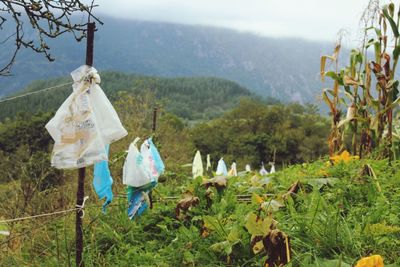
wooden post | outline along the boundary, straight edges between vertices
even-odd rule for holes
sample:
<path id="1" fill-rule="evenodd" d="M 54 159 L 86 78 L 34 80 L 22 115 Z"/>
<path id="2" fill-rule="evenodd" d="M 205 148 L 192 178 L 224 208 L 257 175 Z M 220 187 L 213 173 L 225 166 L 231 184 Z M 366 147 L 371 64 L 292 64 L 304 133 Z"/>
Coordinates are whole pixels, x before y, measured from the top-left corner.
<path id="1" fill-rule="evenodd" d="M 158 110 L 156 106 L 153 111 L 153 121 L 152 130 L 153 134 L 155 134 L 156 128 L 157 114 L 157 110 Z"/>
<path id="2" fill-rule="evenodd" d="M 153 112 L 153 118 L 152 131 L 153 135 L 155 134 L 156 130 L 157 113 L 157 107 L 154 107 Z M 149 195 L 150 209 L 153 209 L 153 202 L 152 191 L 150 191 L 148 195 Z"/>
<path id="3" fill-rule="evenodd" d="M 82 214 L 83 214 L 82 210 L 77 210 L 76 215 L 76 267 L 84 267 L 84 262 L 82 257 L 83 249 L 83 239 L 82 218 Z M 87 37 L 86 60 L 86 65 L 93 66 L 93 47 L 94 39 L 95 23 L 90 21 L 87 26 Z M 79 168 L 78 173 L 78 178 L 77 201 L 77 207 L 81 207 L 83 205 L 84 195 L 85 173 L 85 167 Z"/>

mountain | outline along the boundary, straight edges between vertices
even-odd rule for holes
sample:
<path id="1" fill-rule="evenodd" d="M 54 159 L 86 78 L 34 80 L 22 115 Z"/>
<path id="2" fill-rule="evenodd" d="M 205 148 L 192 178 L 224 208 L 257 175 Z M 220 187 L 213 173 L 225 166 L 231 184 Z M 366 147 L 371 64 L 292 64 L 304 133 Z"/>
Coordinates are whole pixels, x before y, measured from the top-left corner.
<path id="1" fill-rule="evenodd" d="M 124 91 L 136 96 L 144 96 L 147 92 L 151 92 L 154 96 L 157 102 L 168 111 L 188 120 L 203 120 L 213 118 L 220 115 L 225 111 L 235 106 L 241 98 L 254 98 L 255 96 L 247 89 L 231 81 L 219 78 L 202 77 L 164 78 L 114 72 L 101 72 L 102 88 L 112 102 L 113 101 L 121 98 L 119 91 Z M 0 104 L 0 121 L 12 117 L 21 112 L 33 113 L 40 112 L 56 111 L 71 92 L 71 84 L 68 77 L 54 79 L 37 81 L 30 84 L 23 92 L 31 92 L 61 84 L 65 84 L 64 86 L 24 97 L 15 99 L 11 101 L 6 101 Z M 273 103 L 277 100 L 269 99 L 268 103 Z"/>
<path id="2" fill-rule="evenodd" d="M 103 17 L 104 25 L 98 25 L 99 30 L 95 34 L 95 53 L 94 66 L 100 70 L 108 70 L 168 77 L 189 76 L 211 76 L 220 77 L 234 81 L 248 88 L 253 92 L 261 96 L 271 96 L 286 101 L 315 102 L 316 96 L 320 94 L 321 86 L 318 77 L 320 55 L 330 52 L 332 45 L 325 43 L 311 42 L 299 39 L 277 38 L 269 38 L 221 28 L 205 27 L 153 22 L 133 21 Z M 49 41 L 52 51 L 52 55 L 56 57 L 56 61 L 52 63 L 47 62 L 44 57 L 24 49 L 17 58 L 12 77 L 0 77 L 0 94 L 4 95 L 15 92 L 34 80 L 52 78 L 67 75 L 84 62 L 85 42 L 77 43 L 70 36 L 62 36 L 61 38 Z M 0 50 L 0 63 L 5 60 L 5 53 L 11 48 Z"/>

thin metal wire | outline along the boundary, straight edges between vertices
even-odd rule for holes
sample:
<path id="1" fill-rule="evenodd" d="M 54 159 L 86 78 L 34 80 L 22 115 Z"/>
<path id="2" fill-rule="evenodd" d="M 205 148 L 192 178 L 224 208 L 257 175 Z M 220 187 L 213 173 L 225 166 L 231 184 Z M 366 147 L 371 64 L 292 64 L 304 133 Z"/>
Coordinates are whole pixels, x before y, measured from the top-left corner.
<path id="1" fill-rule="evenodd" d="M 61 84 L 54 86 L 43 89 L 37 91 L 31 92 L 24 94 L 13 97 L 8 98 L 4 99 L 0 99 L 0 103 L 1 103 L 13 100 L 27 96 L 40 93 L 43 92 L 48 91 L 52 89 L 59 88 L 68 85 L 70 85 L 74 82 L 69 82 L 67 83 Z"/>
<path id="2" fill-rule="evenodd" d="M 10 219 L 8 219 L 0 221 L 0 224 L 5 223 L 20 221 L 24 220 L 37 218 L 50 216 L 60 214 L 66 213 L 79 210 L 83 211 L 85 207 L 85 204 L 86 200 L 90 197 L 86 196 L 83 201 L 82 205 L 76 205 L 76 207 L 74 208 L 69 209 L 65 210 L 57 211 L 49 213 L 40 214 L 36 215 L 33 215 L 22 217 Z"/>

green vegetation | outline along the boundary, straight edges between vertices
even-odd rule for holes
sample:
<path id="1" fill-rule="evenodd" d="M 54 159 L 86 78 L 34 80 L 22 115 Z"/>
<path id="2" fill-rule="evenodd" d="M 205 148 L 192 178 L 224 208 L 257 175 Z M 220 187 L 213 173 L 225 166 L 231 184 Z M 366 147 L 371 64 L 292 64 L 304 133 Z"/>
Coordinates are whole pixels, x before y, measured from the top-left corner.
<path id="1" fill-rule="evenodd" d="M 292 254 L 290 266 L 349 266 L 362 256 L 375 253 L 383 256 L 386 266 L 398 266 L 400 257 L 398 249 L 400 231 L 398 206 L 393 204 L 399 201 L 399 176 L 395 171 L 399 166 L 388 167 L 387 161 L 364 161 L 344 162 L 328 167 L 322 160 L 311 164 L 296 165 L 263 179 L 252 173 L 228 179 L 226 190 L 218 191 L 212 187 L 212 205 L 207 208 L 206 190 L 201 179 L 191 180 L 188 176 L 174 177 L 166 176 L 155 192 L 156 201 L 154 210 L 149 210 L 137 221 L 129 221 L 126 215 L 126 199 L 116 198 L 114 205 L 108 208 L 107 214 L 101 214 L 100 203 L 88 204 L 84 220 L 85 238 L 85 262 L 87 266 L 260 266 L 266 261 L 266 253 L 261 249 L 260 253 L 254 255 L 251 243 L 251 234 L 264 229 L 252 221 L 257 215 L 267 226 L 271 223 L 268 218 L 275 220 L 279 229 L 289 236 Z M 9 229 L 15 231 L 7 245 L 2 244 L 0 261 L 3 266 L 36 266 L 73 265 L 74 252 L 74 219 L 72 214 L 61 218 L 40 219 L 11 224 Z M 165 196 L 178 196 L 188 191 L 200 198 L 200 204 L 183 213 L 180 220 L 176 219 L 174 211 L 176 203 L 168 200 Z M 54 199 L 65 191 L 72 194 L 75 183 L 71 176 L 70 184 L 62 186 L 48 194 L 47 199 Z M 299 182 L 299 190 L 285 199 L 286 190 L 295 182 Z M 251 202 L 242 202 L 235 196 L 245 194 L 252 196 Z M 117 182 L 114 191 L 123 192 L 123 187 Z M 369 163 L 377 179 L 366 170 Z M 92 203 L 95 198 L 91 189 L 87 187 Z M 272 204 L 271 199 L 284 206 Z M 29 233 L 19 237 L 18 232 Z"/>
<path id="2" fill-rule="evenodd" d="M 247 163 L 255 167 L 259 167 L 261 162 L 275 162 L 280 165 L 314 160 L 327 153 L 326 138 L 328 134 L 328 122 L 318 114 L 314 106 L 303 106 L 296 104 L 286 105 L 266 105 L 256 101 L 242 100 L 236 108 L 226 113 L 221 117 L 205 123 L 199 124 L 190 132 L 195 146 L 205 154 L 210 154 L 215 162 L 222 156 L 229 162 L 236 160 L 242 169 Z"/>
<path id="3" fill-rule="evenodd" d="M 97 198 L 91 185 L 92 173 L 88 170 L 85 191 L 90 197 L 84 217 L 85 248 L 84 257 L 87 266 L 259 266 L 271 258 L 257 240 L 267 240 L 271 235 L 269 228 L 275 228 L 290 240 L 291 260 L 288 266 L 349 266 L 361 257 L 374 253 L 382 255 L 386 264 L 399 265 L 398 238 L 400 233 L 397 204 L 400 197 L 398 190 L 400 178 L 395 170 L 399 167 L 397 163 L 388 164 L 386 160 L 379 161 L 365 160 L 328 164 L 318 158 L 327 152 L 324 144 L 328 129 L 327 121 L 318 115 L 313 106 L 287 105 L 271 105 L 243 98 L 236 107 L 216 119 L 190 126 L 176 115 L 166 111 L 151 91 L 134 94 L 122 90 L 113 96 L 115 107 L 130 135 L 111 146 L 111 171 L 114 178 L 114 201 L 105 214 L 101 213 L 101 202 Z M 0 220 L 67 209 L 75 206 L 76 171 L 56 171 L 49 166 L 49 154 L 52 142 L 43 127 L 50 117 L 51 113 L 40 113 L 35 115 L 19 115 L 0 124 L 0 174 Z M 0 266 L 39 266 L 74 265 L 74 212 L 55 216 L 2 224 L 0 229 L 11 231 L 11 236 L 0 236 Z M 167 169 L 153 195 L 157 201 L 153 210 L 149 210 L 136 221 L 129 221 L 126 214 L 125 188 L 121 182 L 123 158 L 122 153 L 135 136 L 150 136 L 152 109 L 157 104 L 161 108 L 155 141 L 166 164 Z M 211 154 L 214 160 L 223 155 L 228 164 L 233 159 L 237 160 L 239 172 L 247 162 L 257 166 L 260 161 L 271 161 L 275 151 L 275 160 L 279 168 L 284 162 L 287 167 L 265 179 L 254 173 L 228 178 L 226 187 L 205 187 L 201 178 L 191 180 L 190 168 L 182 167 L 191 161 L 196 148 Z M 188 210 L 183 209 L 177 219 L 176 214 L 177 199 L 191 196 L 199 198 L 199 203 Z M 314 163 L 290 164 L 318 160 Z M 249 196 L 243 201 L 239 196 Z"/>
<path id="4" fill-rule="evenodd" d="M 153 93 L 156 98 L 165 109 L 185 119 L 192 120 L 203 120 L 215 117 L 221 115 L 224 111 L 233 107 L 241 97 L 255 97 L 246 89 L 233 82 L 218 78 L 201 77 L 197 78 L 164 78 L 126 74 L 115 72 L 106 72 L 101 73 L 102 81 L 101 87 L 111 100 L 118 99 L 118 92 L 125 91 L 135 95 L 140 95 L 148 91 Z M 0 120 L 7 118 L 12 118 L 17 114 L 26 112 L 33 113 L 41 111 L 44 112 L 54 112 L 63 102 L 72 90 L 71 84 L 66 85 L 46 92 L 32 95 L 9 102 L 5 102 L 0 105 Z M 36 81 L 29 85 L 22 93 L 35 91 L 71 82 L 71 78 L 59 78 L 59 79 Z M 276 103 L 277 101 L 273 99 L 267 99 L 267 103 Z"/>
<path id="5" fill-rule="evenodd" d="M 398 102 L 398 82 L 394 76 L 400 52 L 398 26 L 400 17 L 392 3 L 382 9 L 378 28 L 373 28 L 377 38 L 366 41 L 361 51 L 353 50 L 350 56 L 350 65 L 339 71 L 338 44 L 332 56 L 323 56 L 321 62 L 321 76 L 333 78 L 333 89 L 325 90 L 323 96 L 331 111 L 331 130 L 326 119 L 320 116 L 314 106 L 288 105 L 257 100 L 245 89 L 234 83 L 214 78 L 182 78 L 174 79 L 147 77 L 109 72 L 103 74 L 103 85 L 129 134 L 126 138 L 112 144 L 110 154 L 110 167 L 114 180 L 115 200 L 104 215 L 91 185 L 92 173 L 87 172 L 86 193 L 91 198 L 85 207 L 84 228 L 84 259 L 86 266 L 283 266 L 293 267 L 314 266 L 354 266 L 359 259 L 374 254 L 383 258 L 386 266 L 400 266 L 400 207 L 400 174 L 396 171 L 400 166 L 396 156 L 400 128 L 393 120 Z M 76 172 L 55 170 L 49 166 L 51 140 L 43 127 L 69 91 L 62 89 L 49 92 L 46 98 L 35 94 L 28 100 L 21 99 L 3 106 L 0 114 L 7 114 L 0 126 L 0 220 L 69 209 L 75 205 Z M 74 260 L 74 218 L 72 213 L 0 224 L 1 231 L 10 231 L 10 236 L 0 236 L 0 266 L 71 266 Z M 155 208 L 147 211 L 133 222 L 127 219 L 126 188 L 121 181 L 124 152 L 135 136 L 146 137 L 152 135 L 167 167 L 166 173 L 160 177 L 158 187 L 154 190 Z M 255 172 L 240 172 L 238 177 L 216 176 L 210 173 L 192 180 L 189 165 L 196 150 L 210 155 L 214 163 L 222 156 L 228 164 L 236 160 L 239 171 L 249 162 Z M 261 161 L 277 163 L 278 172 L 261 177 L 257 171 Z M 63 82 L 63 79 L 33 84 L 28 90 L 36 90 Z M 386 51 L 389 24 L 394 37 L 392 57 Z M 157 133 L 151 131 L 153 107 L 159 108 Z M 368 46 L 375 48 L 375 62 L 368 62 Z M 327 58 L 335 63 L 334 70 L 325 71 Z M 346 119 L 341 118 L 343 105 L 348 107 Z M 369 91 L 375 87 L 377 97 Z M 28 112 L 17 114 L 16 109 Z M 352 157 L 346 148 L 354 152 Z"/>

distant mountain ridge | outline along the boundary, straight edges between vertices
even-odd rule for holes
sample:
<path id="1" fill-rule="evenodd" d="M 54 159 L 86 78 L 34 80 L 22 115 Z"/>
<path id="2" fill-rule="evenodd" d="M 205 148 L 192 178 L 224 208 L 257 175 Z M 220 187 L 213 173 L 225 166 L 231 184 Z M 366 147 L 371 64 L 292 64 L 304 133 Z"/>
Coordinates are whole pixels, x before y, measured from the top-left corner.
<path id="1" fill-rule="evenodd" d="M 320 94 L 321 84 L 318 79 L 319 63 L 320 54 L 330 53 L 331 45 L 326 43 L 310 42 L 298 39 L 283 39 L 263 37 L 248 33 L 242 33 L 227 29 L 154 22 L 133 21 L 103 17 L 104 26 L 98 26 L 99 30 L 95 33 L 95 55 L 94 66 L 100 70 L 111 70 L 168 77 L 187 76 L 211 76 L 220 77 L 234 81 L 248 88 L 253 92 L 262 96 L 271 96 L 284 101 L 294 101 L 315 103 L 316 96 Z M 33 80 L 53 78 L 66 75 L 84 62 L 84 55 L 85 43 L 75 43 L 71 37 L 63 37 L 49 42 L 52 49 L 52 53 L 56 58 L 55 62 L 49 63 L 41 56 L 25 50 L 18 56 L 13 72 L 14 77 L 0 77 L 0 95 L 9 94 L 24 87 Z M 0 57 L 5 53 L 0 51 Z"/>

